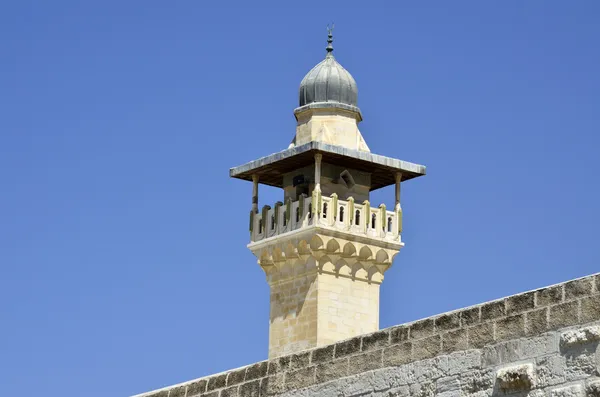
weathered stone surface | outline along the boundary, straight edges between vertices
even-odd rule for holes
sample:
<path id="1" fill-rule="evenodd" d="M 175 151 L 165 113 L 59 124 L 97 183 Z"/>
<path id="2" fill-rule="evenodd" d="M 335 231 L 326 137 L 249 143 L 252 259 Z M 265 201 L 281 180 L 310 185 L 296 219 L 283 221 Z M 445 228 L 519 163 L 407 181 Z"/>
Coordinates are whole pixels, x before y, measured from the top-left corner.
<path id="1" fill-rule="evenodd" d="M 581 322 L 585 323 L 600 320 L 600 294 L 595 296 L 587 297 L 581 299 Z"/>
<path id="2" fill-rule="evenodd" d="M 451 391 L 458 391 L 460 388 L 460 382 L 458 376 L 452 376 L 448 377 L 439 378 L 436 382 L 436 393 L 443 393 Z"/>
<path id="3" fill-rule="evenodd" d="M 591 350 L 589 346 L 581 346 L 569 352 L 565 355 L 566 363 L 565 374 L 567 382 L 580 379 L 588 378 L 593 375 L 598 375 L 597 363 L 596 362 L 595 355 L 596 345 Z"/>
<path id="4" fill-rule="evenodd" d="M 535 386 L 535 378 L 533 365 L 530 363 L 526 363 L 499 369 L 497 373 L 496 378 L 500 389 L 505 392 L 512 392 L 522 390 L 528 390 Z"/>
<path id="5" fill-rule="evenodd" d="M 289 370 L 293 370 L 306 367 L 309 365 L 311 352 L 309 351 L 291 355 L 290 357 Z"/>
<path id="6" fill-rule="evenodd" d="M 411 397 L 432 397 L 435 395 L 436 387 L 434 382 L 428 381 L 430 382 L 419 383 L 413 384 L 409 386 L 410 393 Z"/>
<path id="7" fill-rule="evenodd" d="M 235 385 L 237 386 L 229 387 L 227 388 L 222 390 L 220 393 L 220 397 L 238 397 L 238 392 L 239 386 Z"/>
<path id="8" fill-rule="evenodd" d="M 286 390 L 292 390 L 301 389 L 309 386 L 315 383 L 315 366 L 309 366 L 311 367 L 304 368 L 294 371 L 286 373 L 285 380 L 285 386 Z"/>
<path id="9" fill-rule="evenodd" d="M 334 355 L 334 351 L 335 345 L 329 345 L 324 347 L 316 349 L 312 351 L 311 362 L 313 364 L 317 364 L 333 360 Z"/>
<path id="10" fill-rule="evenodd" d="M 589 397 L 600 397 L 600 379 L 596 378 L 594 378 L 587 382 L 586 387 L 586 396 Z"/>
<path id="11" fill-rule="evenodd" d="M 283 356 L 270 360 L 268 366 L 268 374 L 270 375 L 278 373 L 282 371 L 285 371 L 289 369 L 290 365 L 290 361 L 291 357 L 289 356 Z"/>
<path id="12" fill-rule="evenodd" d="M 467 309 L 460 311 L 459 316 L 461 320 L 461 326 L 464 326 L 463 327 L 472 325 L 476 324 L 480 322 L 480 307 L 478 306 L 473 308 Z"/>
<path id="13" fill-rule="evenodd" d="M 573 385 L 565 387 L 564 387 L 552 390 L 550 393 L 550 397 L 582 397 L 582 390 L 581 385 Z"/>
<path id="14" fill-rule="evenodd" d="M 443 364 L 440 356 L 441 367 L 446 375 L 457 375 L 477 368 L 481 368 L 481 352 L 478 350 L 470 350 L 466 351 L 461 351 L 453 353 L 447 356 L 447 361 Z"/>
<path id="15" fill-rule="evenodd" d="M 383 362 L 384 366 L 394 366 L 404 364 L 411 361 L 412 342 L 405 342 L 400 344 L 391 346 L 383 350 Z"/>
<path id="16" fill-rule="evenodd" d="M 169 391 L 169 396 L 172 397 L 185 397 L 186 391 L 187 386 L 181 386 L 173 388 Z"/>
<path id="17" fill-rule="evenodd" d="M 226 385 L 227 374 L 221 374 L 210 378 L 209 377 L 206 391 L 208 392 L 225 387 Z"/>
<path id="18" fill-rule="evenodd" d="M 481 348 L 485 346 L 494 342 L 494 322 L 488 322 L 468 328 L 468 342 L 470 348 Z"/>
<path id="19" fill-rule="evenodd" d="M 585 278 L 571 281 L 564 284 L 565 300 L 569 300 L 578 298 L 592 294 L 593 282 L 592 284 L 593 279 Z"/>
<path id="20" fill-rule="evenodd" d="M 440 316 L 434 319 L 435 328 L 436 332 L 444 331 L 454 329 L 460 327 L 460 316 L 458 312 L 454 312 Z"/>
<path id="21" fill-rule="evenodd" d="M 362 340 L 362 351 L 368 351 L 382 348 L 390 344 L 390 334 L 388 330 L 384 330 L 377 332 L 364 336 Z"/>
<path id="22" fill-rule="evenodd" d="M 484 321 L 501 317 L 506 316 L 506 311 L 505 302 L 505 300 L 498 301 L 487 303 L 481 306 L 481 320 Z"/>
<path id="23" fill-rule="evenodd" d="M 559 355 L 553 355 L 551 356 L 543 357 L 537 361 L 536 369 L 537 373 L 538 387 L 545 387 L 560 384 L 565 382 L 565 359 Z"/>
<path id="24" fill-rule="evenodd" d="M 261 396 L 272 395 L 277 395 L 282 393 L 285 391 L 284 376 L 283 372 L 275 375 L 267 377 L 262 379 L 260 385 L 261 393 L 260 391 Z"/>
<path id="25" fill-rule="evenodd" d="M 361 346 L 361 337 L 356 337 L 358 338 L 354 338 L 340 342 L 335 345 L 335 357 L 340 358 L 360 352 Z"/>
<path id="26" fill-rule="evenodd" d="M 572 330 L 567 331 L 561 334 L 560 341 L 560 345 L 561 349 L 567 349 L 577 345 L 589 343 L 596 342 L 600 341 L 600 325 L 594 325 L 578 329 Z"/>
<path id="27" fill-rule="evenodd" d="M 241 368 L 243 369 L 236 370 L 229 373 L 228 373 L 226 382 L 227 386 L 230 386 L 238 384 L 243 382 L 245 378 L 246 368 Z"/>
<path id="28" fill-rule="evenodd" d="M 561 285 L 551 287 L 547 288 L 536 291 L 536 305 L 537 307 L 552 305 L 561 303 L 563 298 L 563 286 Z"/>
<path id="29" fill-rule="evenodd" d="M 353 357 L 351 359 L 349 363 L 348 370 L 349 374 L 355 374 L 364 372 L 376 369 L 382 368 L 383 366 L 382 356 L 383 350 L 376 350 Z"/>
<path id="30" fill-rule="evenodd" d="M 157 391 L 153 393 L 151 393 L 146 397 L 168 397 L 169 391 L 170 390 L 160 390 L 162 391 Z"/>
<path id="31" fill-rule="evenodd" d="M 347 376 L 348 372 L 349 361 L 346 357 L 345 359 L 341 359 L 327 363 L 319 364 L 316 369 L 316 379 L 317 383 L 325 382 L 331 380 L 336 379 Z"/>
<path id="32" fill-rule="evenodd" d="M 245 378 L 246 381 L 257 379 L 263 377 L 267 375 L 268 362 L 267 361 L 263 361 L 247 367 Z"/>
<path id="33" fill-rule="evenodd" d="M 534 308 L 534 302 L 535 292 L 530 292 L 513 296 L 506 299 L 506 306 L 507 314 L 510 315 L 523 312 Z"/>
<path id="34" fill-rule="evenodd" d="M 427 319 L 425 320 L 417 321 L 410 326 L 410 338 L 417 339 L 427 337 L 433 335 L 434 331 L 434 319 Z"/>
<path id="35" fill-rule="evenodd" d="M 413 359 L 418 360 L 426 359 L 433 357 L 441 352 L 441 338 L 438 334 L 430 337 L 418 340 L 413 341 L 413 350 L 412 355 Z"/>
<path id="36" fill-rule="evenodd" d="M 457 329 L 459 330 L 451 331 L 447 332 L 442 335 L 442 352 L 451 352 L 459 350 L 463 350 L 468 348 L 468 344 L 467 329 Z"/>
<path id="37" fill-rule="evenodd" d="M 478 370 L 463 372 L 460 376 L 460 382 L 462 394 L 472 394 L 477 392 L 481 392 L 492 388 L 494 384 L 494 372 L 490 369 L 486 370 Z"/>
<path id="38" fill-rule="evenodd" d="M 578 301 L 573 301 L 549 307 L 549 327 L 553 329 L 571 325 L 577 324 L 578 320 Z"/>
<path id="39" fill-rule="evenodd" d="M 548 319 L 547 321 L 548 313 L 548 309 L 546 308 L 536 310 L 532 311 L 526 313 L 526 335 L 537 335 L 544 332 L 548 330 Z"/>
<path id="40" fill-rule="evenodd" d="M 525 315 L 519 314 L 520 315 L 509 316 L 509 317 L 497 320 L 496 325 L 496 340 L 500 341 L 518 338 L 524 336 L 525 336 Z"/>
<path id="41" fill-rule="evenodd" d="M 260 380 L 255 380 L 253 381 L 244 383 L 239 386 L 239 396 L 242 397 L 259 397 L 260 395 Z"/>
<path id="42" fill-rule="evenodd" d="M 206 390 L 207 381 L 204 379 L 197 381 L 188 384 L 187 387 L 186 397 L 195 397 L 200 395 L 200 394 L 205 392 Z"/>
<path id="43" fill-rule="evenodd" d="M 395 327 L 391 328 L 390 332 L 391 340 L 391 344 L 394 344 L 408 340 L 409 336 L 409 327 L 407 326 L 398 326 L 400 327 Z"/>

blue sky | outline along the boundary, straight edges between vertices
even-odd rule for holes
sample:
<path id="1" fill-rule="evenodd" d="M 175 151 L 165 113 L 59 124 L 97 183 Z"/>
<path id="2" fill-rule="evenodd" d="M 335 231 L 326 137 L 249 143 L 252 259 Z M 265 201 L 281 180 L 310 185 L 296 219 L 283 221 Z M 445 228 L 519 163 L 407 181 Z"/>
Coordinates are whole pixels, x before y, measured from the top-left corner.
<path id="1" fill-rule="evenodd" d="M 33 389 L 46 395 L 126 396 L 262 360 L 267 357 L 269 293 L 265 278 L 248 248 L 247 216 L 251 203 L 251 183 L 229 179 L 229 168 L 285 148 L 294 134 L 298 86 L 305 73 L 325 56 L 327 22 L 335 21 L 335 57 L 357 80 L 364 121 L 360 128 L 373 152 L 427 165 L 429 175 L 403 184 L 404 248 L 387 274 L 381 293 L 381 328 L 600 271 L 598 244 L 600 148 L 599 1 L 544 1 L 361 2 L 347 1 L 257 2 L 61 1 L 4 1 L 0 6 L 0 326 L 0 383 L 6 396 Z M 393 205 L 393 188 L 374 192 L 372 202 Z M 282 196 L 276 189 L 261 188 L 260 204 L 271 204 Z"/>

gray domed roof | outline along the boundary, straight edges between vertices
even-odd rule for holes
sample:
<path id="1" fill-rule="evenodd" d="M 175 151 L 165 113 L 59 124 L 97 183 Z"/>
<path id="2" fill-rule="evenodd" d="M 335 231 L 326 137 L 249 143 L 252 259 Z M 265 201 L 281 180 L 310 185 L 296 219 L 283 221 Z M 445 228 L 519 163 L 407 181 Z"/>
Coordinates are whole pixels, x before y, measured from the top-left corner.
<path id="1" fill-rule="evenodd" d="M 340 65 L 333 56 L 332 37 L 331 32 L 328 39 L 327 54 L 324 60 L 315 66 L 303 79 L 300 85 L 299 94 L 299 105 L 300 107 L 314 103 L 338 103 L 344 105 L 357 106 L 357 97 L 358 91 L 356 83 L 354 79 L 349 72 Z"/>

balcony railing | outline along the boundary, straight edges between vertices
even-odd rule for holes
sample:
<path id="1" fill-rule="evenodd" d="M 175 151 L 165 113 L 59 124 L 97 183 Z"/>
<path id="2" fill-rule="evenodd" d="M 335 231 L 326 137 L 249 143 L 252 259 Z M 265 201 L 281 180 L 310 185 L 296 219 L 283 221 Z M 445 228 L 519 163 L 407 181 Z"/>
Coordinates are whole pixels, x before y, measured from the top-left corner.
<path id="1" fill-rule="evenodd" d="M 265 205 L 259 213 L 250 212 L 250 230 L 251 242 L 255 242 L 313 225 L 316 225 L 380 239 L 398 241 L 402 230 L 402 211 L 388 211 L 383 203 L 378 207 L 372 208 L 369 202 L 365 201 L 361 204 L 354 202 L 353 197 L 346 201 L 338 199 L 336 194 L 326 197 L 315 191 L 312 197 L 303 196 L 297 201 L 278 202 L 272 207 Z M 313 205 L 316 201 L 317 205 Z"/>

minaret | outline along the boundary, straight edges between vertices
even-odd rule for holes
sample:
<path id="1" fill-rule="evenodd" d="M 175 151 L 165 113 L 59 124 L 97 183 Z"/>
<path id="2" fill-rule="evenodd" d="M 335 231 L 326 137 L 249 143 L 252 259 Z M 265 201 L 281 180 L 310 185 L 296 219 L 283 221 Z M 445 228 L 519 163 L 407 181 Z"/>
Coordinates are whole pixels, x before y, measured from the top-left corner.
<path id="1" fill-rule="evenodd" d="M 297 121 L 296 134 L 288 149 L 231 169 L 229 176 L 253 182 L 252 205 L 249 222 L 250 240 L 248 247 L 257 258 L 270 286 L 270 323 L 269 358 L 328 344 L 379 329 L 379 287 L 395 256 L 404 245 L 402 241 L 402 211 L 400 199 L 401 182 L 426 174 L 424 166 L 371 153 L 358 128 L 362 116 L 357 104 L 357 86 L 352 76 L 333 57 L 332 33 L 329 29 L 326 57 L 305 76 L 300 85 L 299 106 L 293 111 Z M 258 206 L 258 185 L 262 184 L 283 188 L 283 199 L 271 205 Z M 370 191 L 395 184 L 395 203 L 389 210 L 384 203 L 377 206 L 370 203 Z"/>

